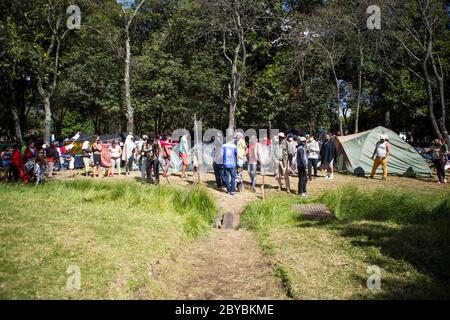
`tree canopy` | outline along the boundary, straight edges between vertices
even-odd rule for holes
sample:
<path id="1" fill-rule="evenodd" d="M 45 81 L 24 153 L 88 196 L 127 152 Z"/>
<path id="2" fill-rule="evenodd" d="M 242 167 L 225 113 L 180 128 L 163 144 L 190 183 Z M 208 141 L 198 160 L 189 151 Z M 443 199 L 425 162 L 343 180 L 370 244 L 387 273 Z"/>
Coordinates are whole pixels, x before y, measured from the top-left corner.
<path id="1" fill-rule="evenodd" d="M 283 0 L 227 0 L 213 1 L 199 0 L 93 1 L 39 0 L 31 1 L 8 0 L 0 2 L 0 97 L 1 111 L 0 137 L 5 140 L 21 140 L 31 136 L 48 139 L 49 132 L 64 136 L 78 130 L 89 134 L 119 133 L 132 129 L 136 135 L 192 126 L 194 113 L 206 128 L 264 128 L 271 124 L 281 130 L 300 127 L 314 134 L 320 128 L 339 134 L 352 133 L 383 125 L 396 131 L 412 132 L 419 137 L 446 137 L 449 123 L 450 23 L 446 1 L 436 0 L 375 1 L 359 0 Z M 80 28 L 68 28 L 67 20 L 74 14 L 66 9 L 73 4 L 80 8 L 81 21 Z M 373 4 L 380 8 L 381 28 L 368 28 L 375 14 L 370 9 Z"/>

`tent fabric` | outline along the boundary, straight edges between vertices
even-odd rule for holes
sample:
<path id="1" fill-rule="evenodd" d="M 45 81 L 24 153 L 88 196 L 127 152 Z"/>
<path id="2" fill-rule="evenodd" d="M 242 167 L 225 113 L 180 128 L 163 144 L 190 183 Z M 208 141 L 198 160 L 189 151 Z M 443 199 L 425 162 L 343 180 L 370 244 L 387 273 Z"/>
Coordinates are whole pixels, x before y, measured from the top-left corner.
<path id="1" fill-rule="evenodd" d="M 398 134 L 386 128 L 380 126 L 371 130 L 356 134 L 340 137 L 336 137 L 336 143 L 338 151 L 337 162 L 336 162 L 338 171 L 343 172 L 349 172 L 359 176 L 366 176 L 370 175 L 373 163 L 372 157 L 376 144 L 379 140 L 379 136 L 383 134 L 388 136 L 391 147 L 391 152 L 388 165 L 388 174 L 392 175 L 413 176 L 431 176 L 431 170 L 420 154 L 411 146 L 400 138 Z M 377 169 L 377 174 L 382 173 L 381 166 Z"/>

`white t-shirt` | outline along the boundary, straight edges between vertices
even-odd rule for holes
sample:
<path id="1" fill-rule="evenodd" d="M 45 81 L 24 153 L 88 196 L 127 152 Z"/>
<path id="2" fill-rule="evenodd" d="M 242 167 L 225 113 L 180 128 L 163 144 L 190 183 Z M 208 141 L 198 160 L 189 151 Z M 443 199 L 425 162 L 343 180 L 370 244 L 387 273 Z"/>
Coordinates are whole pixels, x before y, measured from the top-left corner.
<path id="1" fill-rule="evenodd" d="M 116 148 L 110 147 L 111 155 L 112 158 L 118 158 L 120 157 L 121 147 L 119 146 L 114 147 Z"/>
<path id="2" fill-rule="evenodd" d="M 382 143 L 378 143 L 376 149 L 376 157 L 382 158 L 386 157 L 387 153 L 387 143 L 386 141 Z"/>

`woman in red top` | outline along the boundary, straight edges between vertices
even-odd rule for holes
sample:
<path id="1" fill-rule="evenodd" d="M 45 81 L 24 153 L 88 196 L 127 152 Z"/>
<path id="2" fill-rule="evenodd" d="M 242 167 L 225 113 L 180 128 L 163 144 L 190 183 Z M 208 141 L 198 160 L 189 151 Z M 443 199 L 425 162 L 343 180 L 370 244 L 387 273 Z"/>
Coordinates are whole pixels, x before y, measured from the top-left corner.
<path id="1" fill-rule="evenodd" d="M 35 146 L 34 142 L 30 142 L 28 146 L 25 150 L 25 153 L 24 162 L 27 162 L 28 160 L 36 157 L 38 152 L 37 153 L 37 149 Z"/>
<path id="2" fill-rule="evenodd" d="M 16 146 L 12 152 L 11 161 L 11 165 L 13 172 L 15 181 L 16 180 L 21 179 L 24 183 L 28 183 L 29 179 L 29 177 L 27 171 L 24 167 L 24 162 L 21 155 L 20 151 L 18 150 L 18 146 Z"/>

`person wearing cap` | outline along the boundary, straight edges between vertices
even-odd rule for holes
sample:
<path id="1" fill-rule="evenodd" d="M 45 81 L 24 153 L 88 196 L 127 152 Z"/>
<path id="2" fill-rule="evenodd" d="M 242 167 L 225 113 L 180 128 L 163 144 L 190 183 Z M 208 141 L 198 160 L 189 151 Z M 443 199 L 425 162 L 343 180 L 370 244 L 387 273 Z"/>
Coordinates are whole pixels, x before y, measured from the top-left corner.
<path id="1" fill-rule="evenodd" d="M 370 178 L 374 178 L 376 171 L 381 164 L 382 168 L 383 172 L 382 177 L 383 181 L 387 179 L 388 169 L 388 158 L 390 154 L 390 145 L 388 141 L 388 137 L 385 135 L 380 135 L 380 139 L 377 143 L 374 150 L 372 157 L 374 161 Z"/>
<path id="2" fill-rule="evenodd" d="M 327 174 L 325 178 L 331 180 L 334 178 L 333 172 L 334 166 L 334 161 L 337 155 L 337 151 L 335 143 L 331 138 L 329 134 L 325 134 L 324 137 L 324 141 L 320 150 L 321 166 L 327 170 Z"/>
<path id="3" fill-rule="evenodd" d="M 306 138 L 304 137 L 299 137 L 298 139 L 297 158 L 297 167 L 299 180 L 298 183 L 298 194 L 303 197 L 307 197 L 307 192 L 306 188 L 308 179 L 307 178 L 307 172 L 306 172 L 308 165 L 308 156 L 306 146 Z"/>

